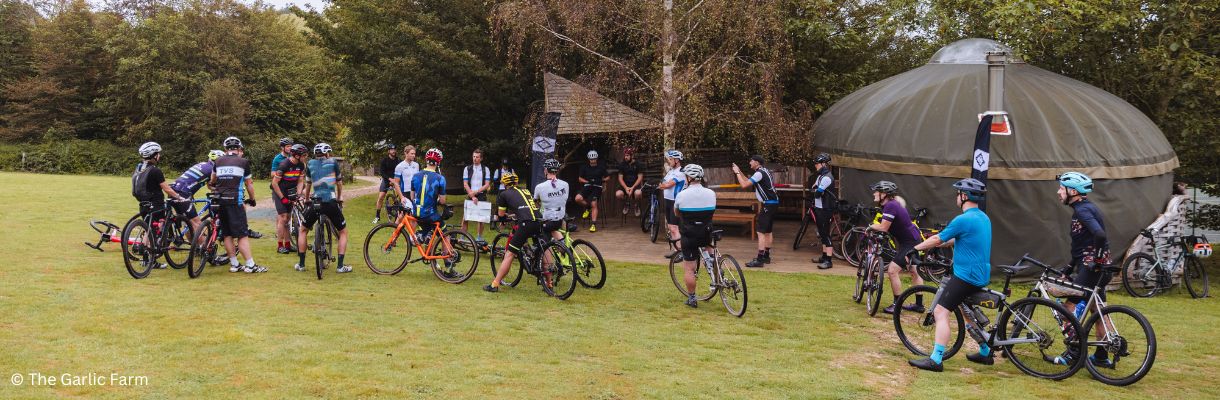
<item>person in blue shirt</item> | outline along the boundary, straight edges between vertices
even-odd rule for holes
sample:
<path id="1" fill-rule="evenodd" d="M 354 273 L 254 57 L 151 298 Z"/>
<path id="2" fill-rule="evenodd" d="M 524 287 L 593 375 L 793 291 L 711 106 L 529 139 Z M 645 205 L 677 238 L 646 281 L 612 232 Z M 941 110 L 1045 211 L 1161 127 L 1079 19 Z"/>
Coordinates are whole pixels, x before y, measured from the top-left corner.
<path id="1" fill-rule="evenodd" d="M 956 200 L 963 213 L 955 218 L 939 233 L 916 245 L 911 252 L 928 250 L 939 246 L 954 245 L 953 276 L 944 281 L 934 301 L 935 339 L 933 353 L 927 358 L 909 361 L 910 365 L 926 370 L 938 372 L 943 371 L 943 356 L 951 334 L 949 322 L 952 310 L 960 305 L 967 297 L 984 289 L 990 282 L 992 237 L 992 227 L 989 217 L 977 206 L 985 198 L 986 188 L 984 183 L 971 177 L 957 182 L 952 186 L 956 189 Z M 980 352 L 967 355 L 967 360 L 986 365 L 993 365 L 995 353 L 984 343 L 979 343 Z M 969 323 L 975 323 L 967 313 L 966 317 Z M 908 254 L 902 254 L 905 259 Z"/>
<path id="2" fill-rule="evenodd" d="M 318 208 L 309 207 L 305 213 L 303 224 L 297 238 L 299 263 L 293 267 L 298 271 L 304 271 L 306 242 L 307 235 L 319 218 L 319 214 L 325 215 L 338 232 L 337 257 L 336 273 L 344 273 L 351 272 L 352 268 L 344 263 L 348 240 L 345 217 L 342 211 L 342 178 L 339 166 L 335 159 L 331 157 L 332 147 L 326 143 L 317 143 L 313 149 L 314 157 L 306 163 L 304 178 L 297 181 L 297 193 L 303 193 L 304 197 L 320 203 Z"/>
<path id="3" fill-rule="evenodd" d="M 426 234 L 432 231 L 432 227 L 441 222 L 440 214 L 437 209 L 438 205 L 445 204 L 445 194 L 446 182 L 444 176 L 438 173 L 439 166 L 443 159 L 443 154 L 439 149 L 431 148 L 425 153 L 426 167 L 412 177 L 411 187 L 412 201 L 413 206 L 412 213 L 417 219 L 420 231 Z"/>

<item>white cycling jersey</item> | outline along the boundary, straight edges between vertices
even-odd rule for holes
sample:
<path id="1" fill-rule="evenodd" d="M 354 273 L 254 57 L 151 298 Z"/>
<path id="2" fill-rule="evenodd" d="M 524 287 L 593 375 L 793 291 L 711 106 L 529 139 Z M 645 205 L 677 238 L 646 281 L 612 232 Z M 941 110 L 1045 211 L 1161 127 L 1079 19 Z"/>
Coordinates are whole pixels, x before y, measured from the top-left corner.
<path id="1" fill-rule="evenodd" d="M 566 206 L 570 193 L 569 186 L 567 182 L 557 179 L 546 180 L 538 184 L 533 191 L 534 197 L 539 200 L 541 204 L 543 221 L 562 221 L 566 216 Z"/>

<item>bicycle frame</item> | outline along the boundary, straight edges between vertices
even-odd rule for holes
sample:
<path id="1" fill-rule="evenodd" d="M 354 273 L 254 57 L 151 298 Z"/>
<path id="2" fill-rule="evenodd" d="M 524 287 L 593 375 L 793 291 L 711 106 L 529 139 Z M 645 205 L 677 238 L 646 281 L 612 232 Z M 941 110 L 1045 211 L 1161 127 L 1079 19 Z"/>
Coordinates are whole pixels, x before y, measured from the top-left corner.
<path id="1" fill-rule="evenodd" d="M 440 260 L 449 258 L 449 255 L 433 255 L 437 245 L 440 244 L 452 249 L 452 245 L 445 236 L 444 232 L 439 224 L 434 227 L 431 237 L 426 248 L 417 241 L 418 221 L 414 216 L 404 212 L 399 217 L 398 224 L 387 243 L 382 246 L 383 250 L 392 246 L 405 229 L 410 241 L 420 253 L 421 257 L 409 262 L 414 262 L 422 260 Z"/>
<path id="2" fill-rule="evenodd" d="M 1080 292 L 1087 299 L 1084 313 L 1076 318 L 1083 321 L 1088 313 L 1095 313 L 1102 316 L 1100 328 L 1104 334 L 1104 339 L 1108 339 L 1117 334 L 1117 329 L 1110 318 L 1101 313 L 1101 309 L 1107 306 L 1098 293 L 1104 289 L 1105 283 L 1111 279 L 1100 279 L 1098 287 L 1090 288 L 1078 285 L 1066 279 L 1066 275 L 1056 271 L 1048 265 L 1025 255 L 1014 267 L 1022 266 L 1027 262 L 1043 270 L 1036 284 L 1029 292 L 1028 297 L 1039 297 L 1053 301 L 1058 300 L 1048 294 L 1048 286 L 1052 284 L 1057 285 Z M 1107 342 L 1088 342 L 1087 346 L 1103 345 Z"/>

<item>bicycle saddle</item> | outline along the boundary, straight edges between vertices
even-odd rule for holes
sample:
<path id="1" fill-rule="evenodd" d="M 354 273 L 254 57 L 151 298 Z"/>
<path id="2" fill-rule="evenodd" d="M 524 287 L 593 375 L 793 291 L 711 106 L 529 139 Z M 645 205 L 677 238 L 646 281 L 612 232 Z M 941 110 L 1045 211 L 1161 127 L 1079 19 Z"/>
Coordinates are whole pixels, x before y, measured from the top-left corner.
<path id="1" fill-rule="evenodd" d="M 712 241 L 720 241 L 722 238 L 724 230 L 718 229 L 717 230 L 713 230 L 711 233 L 711 237 Z"/>

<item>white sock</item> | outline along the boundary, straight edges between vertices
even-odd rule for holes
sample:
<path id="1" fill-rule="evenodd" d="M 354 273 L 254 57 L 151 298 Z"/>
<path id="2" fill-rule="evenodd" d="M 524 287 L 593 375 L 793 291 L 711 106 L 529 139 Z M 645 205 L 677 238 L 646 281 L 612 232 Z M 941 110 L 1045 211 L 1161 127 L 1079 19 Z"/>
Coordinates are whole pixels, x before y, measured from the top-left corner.
<path id="1" fill-rule="evenodd" d="M 253 259 L 251 258 L 249 259 L 247 259 L 245 263 L 246 267 L 254 267 L 255 265 L 255 263 Z"/>
<path id="2" fill-rule="evenodd" d="M 230 256 L 229 259 L 230 262 L 232 267 L 236 267 L 239 266 L 239 262 L 237 258 L 238 257 L 234 257 Z"/>

